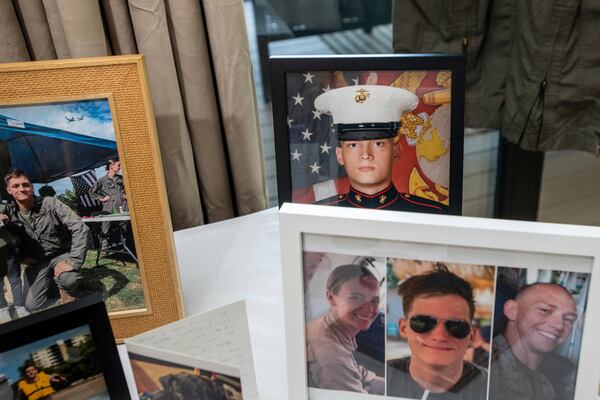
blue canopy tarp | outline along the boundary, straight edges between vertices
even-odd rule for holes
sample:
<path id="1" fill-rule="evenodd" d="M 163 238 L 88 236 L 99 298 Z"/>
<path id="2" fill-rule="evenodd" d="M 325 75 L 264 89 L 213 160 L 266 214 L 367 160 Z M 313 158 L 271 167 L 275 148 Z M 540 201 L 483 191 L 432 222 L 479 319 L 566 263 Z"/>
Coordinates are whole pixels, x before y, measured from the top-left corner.
<path id="1" fill-rule="evenodd" d="M 0 141 L 5 142 L 8 148 L 11 167 L 21 169 L 27 172 L 31 181 L 35 183 L 47 183 L 79 173 L 105 164 L 107 160 L 116 158 L 118 155 L 115 141 L 78 134 L 63 130 L 27 123 L 0 115 Z"/>

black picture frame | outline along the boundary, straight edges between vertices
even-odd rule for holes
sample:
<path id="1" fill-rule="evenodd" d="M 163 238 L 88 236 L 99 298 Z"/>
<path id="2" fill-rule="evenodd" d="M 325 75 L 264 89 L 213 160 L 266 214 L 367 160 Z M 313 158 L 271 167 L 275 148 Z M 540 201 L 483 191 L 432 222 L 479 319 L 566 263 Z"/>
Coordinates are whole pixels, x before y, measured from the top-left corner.
<path id="1" fill-rule="evenodd" d="M 459 54 L 409 54 L 395 55 L 370 55 L 348 56 L 344 55 L 310 56 L 272 56 L 269 61 L 272 92 L 273 121 L 275 145 L 278 194 L 279 207 L 285 202 L 300 202 L 309 203 L 314 201 L 299 200 L 293 196 L 294 186 L 292 171 L 292 159 L 291 136 L 299 134 L 288 127 L 291 101 L 288 91 L 290 74 L 306 73 L 317 74 L 323 72 L 341 72 L 345 74 L 374 72 L 378 73 L 416 71 L 430 72 L 441 71 L 450 71 L 452 79 L 449 89 L 451 90 L 450 115 L 450 136 L 448 186 L 449 195 L 444 207 L 434 212 L 445 214 L 461 215 L 462 209 L 464 118 L 465 84 L 465 58 Z M 312 97 L 307 97 L 307 101 L 313 101 L 317 94 L 313 91 Z M 418 111 L 422 101 L 421 94 L 419 101 Z M 339 165 L 329 160 L 329 165 Z"/>
<path id="2" fill-rule="evenodd" d="M 25 317 L 0 325 L 0 354 L 70 330 L 87 325 L 90 330 L 107 389 L 111 399 L 131 399 L 127 384 L 104 302 L 101 295 L 91 295 L 79 300 L 35 313 Z"/>

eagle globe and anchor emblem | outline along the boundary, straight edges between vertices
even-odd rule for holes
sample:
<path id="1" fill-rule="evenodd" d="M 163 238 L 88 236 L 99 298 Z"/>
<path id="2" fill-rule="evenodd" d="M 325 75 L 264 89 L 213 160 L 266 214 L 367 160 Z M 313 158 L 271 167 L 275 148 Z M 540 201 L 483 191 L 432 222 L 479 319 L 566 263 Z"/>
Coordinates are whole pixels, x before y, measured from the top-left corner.
<path id="1" fill-rule="evenodd" d="M 363 88 L 357 90 L 355 96 L 355 102 L 361 104 L 365 102 L 370 95 L 369 91 L 368 91 Z"/>

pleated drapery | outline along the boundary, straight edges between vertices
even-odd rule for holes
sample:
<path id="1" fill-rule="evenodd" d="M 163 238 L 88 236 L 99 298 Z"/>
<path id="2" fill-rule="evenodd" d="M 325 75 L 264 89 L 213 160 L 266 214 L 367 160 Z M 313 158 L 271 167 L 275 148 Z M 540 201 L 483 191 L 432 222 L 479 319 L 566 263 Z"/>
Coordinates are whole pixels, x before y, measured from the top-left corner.
<path id="1" fill-rule="evenodd" d="M 249 49 L 242 0 L 0 0 L 0 62 L 55 59 L 140 53 L 145 55 L 173 225 L 176 230 L 247 214 L 267 207 L 262 148 Z"/>

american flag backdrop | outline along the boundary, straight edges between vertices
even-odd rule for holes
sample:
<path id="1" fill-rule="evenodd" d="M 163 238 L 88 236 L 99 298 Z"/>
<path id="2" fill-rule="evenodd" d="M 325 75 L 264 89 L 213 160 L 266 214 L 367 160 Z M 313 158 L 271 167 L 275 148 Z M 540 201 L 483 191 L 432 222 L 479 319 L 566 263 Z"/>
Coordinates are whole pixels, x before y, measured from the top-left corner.
<path id="1" fill-rule="evenodd" d="M 95 170 L 90 170 L 82 174 L 70 177 L 75 193 L 78 197 L 82 205 L 86 208 L 93 208 L 99 206 L 101 203 L 90 196 L 89 191 L 91 187 L 95 184 L 97 180 Z"/>
<path id="2" fill-rule="evenodd" d="M 311 203 L 349 190 L 349 185 L 344 168 L 338 164 L 335 154 L 337 143 L 337 135 L 334 128 L 331 115 L 317 111 L 314 106 L 315 97 L 329 90 L 346 86 L 363 84 L 392 86 L 404 88 L 416 94 L 420 102 L 412 114 L 430 117 L 438 108 L 445 107 L 448 113 L 440 112 L 437 116 L 448 115 L 442 125 L 446 125 L 449 133 L 449 102 L 445 104 L 429 104 L 423 101 L 423 95 L 447 88 L 442 80 L 442 76 L 449 76 L 449 71 L 306 71 L 286 73 L 287 115 L 287 123 L 290 147 L 289 152 L 291 167 L 292 198 L 294 202 Z M 416 143 L 401 135 L 397 145 L 401 153 L 400 159 L 394 164 L 393 181 L 400 192 L 422 195 L 415 187 L 408 187 L 412 175 L 418 170 L 420 189 L 437 187 L 440 175 L 447 175 L 449 171 L 449 154 L 444 155 L 443 165 L 425 170 L 420 166 L 428 164 L 419 160 Z M 437 201 L 442 201 L 434 197 L 426 196 Z M 449 196 L 446 190 L 444 201 Z M 448 141 L 444 146 L 450 145 Z"/>
<path id="3" fill-rule="evenodd" d="M 345 177 L 345 170 L 337 162 L 335 155 L 337 140 L 331 116 L 327 114 L 322 114 L 314 108 L 314 101 L 317 96 L 332 88 L 332 74 L 329 70 L 320 72 L 292 73 L 287 74 L 287 100 L 288 118 L 287 122 L 289 138 L 293 196 L 295 201 L 304 202 L 311 202 L 337 194 L 335 183 L 337 179 Z"/>

